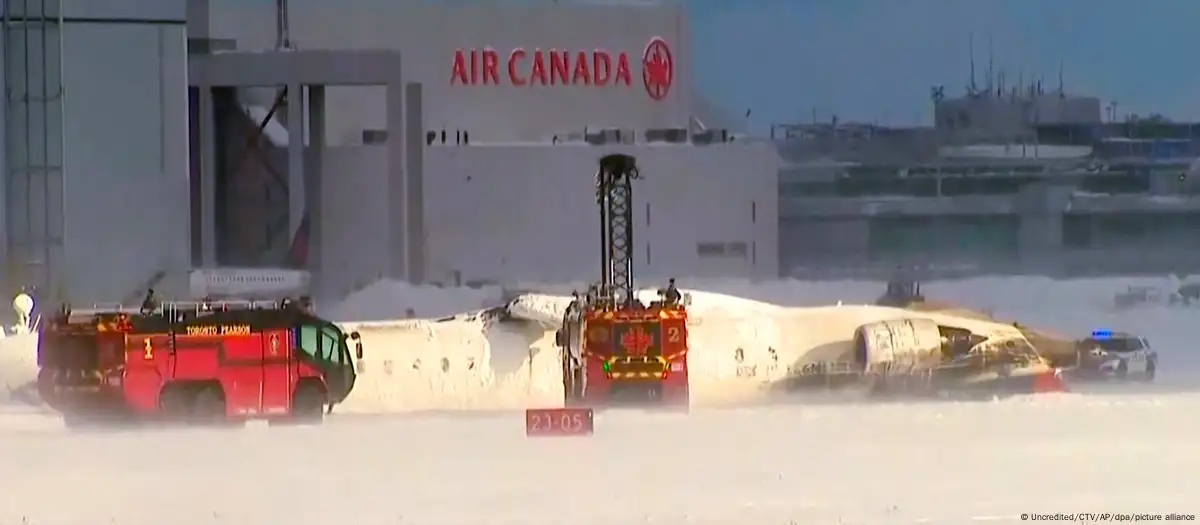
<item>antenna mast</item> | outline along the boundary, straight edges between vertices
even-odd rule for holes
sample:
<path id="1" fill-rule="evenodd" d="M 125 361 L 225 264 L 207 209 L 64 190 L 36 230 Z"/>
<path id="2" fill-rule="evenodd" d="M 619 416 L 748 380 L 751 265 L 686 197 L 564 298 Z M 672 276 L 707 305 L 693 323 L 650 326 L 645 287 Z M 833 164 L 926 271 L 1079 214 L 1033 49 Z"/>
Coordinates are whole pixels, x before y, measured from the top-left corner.
<path id="1" fill-rule="evenodd" d="M 1060 65 L 1058 73 L 1058 92 L 1060 96 L 1065 95 L 1064 76 L 1064 62 L 1060 59 Z"/>
<path id="2" fill-rule="evenodd" d="M 974 50 L 974 35 L 972 32 L 969 37 L 969 55 L 970 75 L 968 88 L 968 92 L 970 95 L 974 95 L 978 92 L 976 80 L 976 72 Z"/>
<path id="3" fill-rule="evenodd" d="M 994 42 L 992 37 L 989 37 L 988 65 L 987 82 L 987 90 L 990 96 L 994 91 L 994 82 L 995 78 L 994 73 Z"/>

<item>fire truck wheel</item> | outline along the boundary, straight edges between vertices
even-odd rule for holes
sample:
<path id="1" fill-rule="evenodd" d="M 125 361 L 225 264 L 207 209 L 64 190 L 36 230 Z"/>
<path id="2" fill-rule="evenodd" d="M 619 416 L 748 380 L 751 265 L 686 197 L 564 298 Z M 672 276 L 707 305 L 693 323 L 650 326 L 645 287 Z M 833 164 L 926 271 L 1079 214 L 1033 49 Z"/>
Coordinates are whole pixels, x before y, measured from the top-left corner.
<path id="1" fill-rule="evenodd" d="M 204 423 L 211 423 L 222 422 L 226 420 L 226 405 L 224 395 L 220 387 L 214 386 L 209 386 L 201 389 L 196 395 L 192 408 L 192 412 L 193 420 Z"/>
<path id="2" fill-rule="evenodd" d="M 173 387 L 169 385 L 160 393 L 159 402 L 160 409 L 165 417 L 176 420 L 185 418 L 190 414 L 192 407 L 191 391 L 185 388 Z"/>
<path id="3" fill-rule="evenodd" d="M 293 399 L 292 416 L 295 421 L 306 423 L 313 423 L 320 422 L 323 418 L 326 401 L 326 397 L 322 391 L 317 385 L 311 384 L 302 384 L 297 386 Z"/>

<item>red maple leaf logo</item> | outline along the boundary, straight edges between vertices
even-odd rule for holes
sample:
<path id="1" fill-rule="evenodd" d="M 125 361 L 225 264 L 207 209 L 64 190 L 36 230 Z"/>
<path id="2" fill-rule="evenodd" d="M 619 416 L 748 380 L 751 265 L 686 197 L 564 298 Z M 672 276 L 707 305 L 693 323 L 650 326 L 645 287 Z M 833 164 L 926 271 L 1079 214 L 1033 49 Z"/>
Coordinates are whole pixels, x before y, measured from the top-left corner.
<path id="1" fill-rule="evenodd" d="M 673 81 L 673 57 L 669 46 L 662 37 L 653 37 L 646 45 L 643 56 L 643 82 L 648 95 L 654 100 L 659 101 L 664 99 L 668 94 Z"/>
<path id="2" fill-rule="evenodd" d="M 648 350 L 653 344 L 653 338 L 648 332 L 639 326 L 635 326 L 627 330 L 621 337 L 621 346 L 629 355 L 638 356 L 642 356 L 646 355 Z"/>

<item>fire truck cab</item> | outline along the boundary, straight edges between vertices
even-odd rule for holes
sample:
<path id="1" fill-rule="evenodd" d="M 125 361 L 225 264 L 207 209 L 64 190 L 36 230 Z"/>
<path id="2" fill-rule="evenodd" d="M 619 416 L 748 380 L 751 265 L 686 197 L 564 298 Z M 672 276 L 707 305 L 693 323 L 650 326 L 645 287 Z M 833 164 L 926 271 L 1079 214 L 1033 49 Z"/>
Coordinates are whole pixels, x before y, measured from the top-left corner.
<path id="1" fill-rule="evenodd" d="M 167 303 L 152 311 L 134 314 L 120 307 L 73 311 L 65 307 L 43 331 L 38 343 L 38 391 L 44 401 L 62 414 L 68 423 L 107 420 L 137 420 L 156 419 L 191 422 L 218 422 L 260 419 L 318 422 L 351 392 L 356 379 L 355 360 L 362 357 L 361 340 L 357 332 L 346 334 L 337 326 L 290 302 L 175 303 Z"/>

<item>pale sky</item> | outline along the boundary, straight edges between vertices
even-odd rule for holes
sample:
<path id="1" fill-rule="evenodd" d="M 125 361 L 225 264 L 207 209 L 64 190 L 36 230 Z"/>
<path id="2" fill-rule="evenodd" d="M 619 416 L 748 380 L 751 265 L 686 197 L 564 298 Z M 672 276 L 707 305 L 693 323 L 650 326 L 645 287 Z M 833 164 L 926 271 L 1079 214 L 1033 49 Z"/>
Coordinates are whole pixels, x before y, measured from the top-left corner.
<path id="1" fill-rule="evenodd" d="M 960 95 L 969 79 L 969 42 L 974 34 L 977 84 L 985 84 L 990 40 L 997 72 L 1003 67 L 1010 84 L 1023 72 L 1027 80 L 1040 75 L 1047 90 L 1057 88 L 1060 63 L 1064 64 L 1066 90 L 1118 101 L 1120 113 L 1162 113 L 1176 119 L 1200 119 L 1200 60 L 1194 58 L 1200 48 L 1200 0 L 690 0 L 694 31 L 697 77 L 704 92 L 738 117 L 750 108 L 750 128 L 763 132 L 770 121 L 810 120 L 813 107 L 822 121 L 836 113 L 842 118 L 894 124 L 910 124 L 930 121 L 929 88 L 935 84 L 945 85 L 947 95 Z"/>

